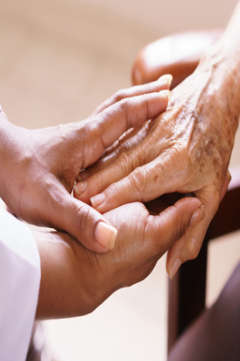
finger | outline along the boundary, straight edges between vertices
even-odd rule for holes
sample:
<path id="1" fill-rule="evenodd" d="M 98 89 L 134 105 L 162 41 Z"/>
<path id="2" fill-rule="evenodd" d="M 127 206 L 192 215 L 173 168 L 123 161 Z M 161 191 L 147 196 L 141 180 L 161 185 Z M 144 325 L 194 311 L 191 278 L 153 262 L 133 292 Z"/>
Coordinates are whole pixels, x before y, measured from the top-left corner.
<path id="1" fill-rule="evenodd" d="M 45 206 L 45 218 L 49 221 L 50 219 L 51 226 L 60 230 L 63 230 L 74 237 L 86 247 L 91 250 L 96 252 L 103 253 L 113 249 L 117 235 L 117 230 L 100 214 L 95 210 L 86 204 L 80 201 L 75 199 L 67 192 L 63 186 L 55 182 L 52 185 L 48 191 L 48 199 Z"/>
<path id="2" fill-rule="evenodd" d="M 172 82 L 172 75 L 168 74 L 164 74 L 166 75 L 163 75 L 158 79 L 150 83 L 144 85 L 129 87 L 131 88 L 123 89 L 118 91 L 111 97 L 101 104 L 97 109 L 95 113 L 96 114 L 101 112 L 110 106 L 124 99 L 135 96 L 147 94 L 147 93 L 158 92 L 162 90 L 169 90 Z"/>
<path id="3" fill-rule="evenodd" d="M 104 191 L 90 198 L 90 201 L 93 207 L 102 213 L 121 205 L 129 202 L 140 201 L 145 202 L 156 198 L 164 194 L 178 191 L 180 190 L 176 188 L 181 186 L 181 177 L 183 173 L 178 171 L 180 166 L 183 167 L 182 163 L 178 162 L 177 157 L 173 157 L 171 163 L 170 162 L 171 157 L 170 152 L 166 152 L 159 157 L 145 165 L 136 168 L 126 177 L 112 184 Z"/>
<path id="4" fill-rule="evenodd" d="M 213 218 L 217 210 L 219 203 L 220 198 L 213 189 L 210 187 L 205 190 L 200 192 L 198 196 L 201 201 L 203 205 L 198 211 L 195 215 L 187 231 L 184 236 L 177 241 L 170 250 L 168 254 L 167 261 L 167 271 L 170 278 L 173 278 L 176 273 L 181 265 L 183 263 L 189 260 L 193 260 L 197 257 L 199 253 L 205 236 L 209 225 Z"/>
<path id="5" fill-rule="evenodd" d="M 124 133 L 127 129 L 141 126 L 147 120 L 155 117 L 165 110 L 167 106 L 170 94 L 169 90 L 156 93 L 152 93 L 129 98 L 123 100 L 111 106 L 96 116 L 96 121 L 89 121 L 85 123 L 82 132 L 85 136 L 82 140 L 84 147 L 83 151 L 84 153 L 84 161 L 83 168 L 87 167 L 99 159 L 108 147 Z"/>
<path id="6" fill-rule="evenodd" d="M 158 256 L 160 256 L 177 240 L 184 234 L 186 230 L 189 225 L 194 214 L 198 211 L 201 206 L 201 202 L 196 198 L 187 197 L 178 201 L 172 206 L 169 207 L 163 211 L 157 216 L 149 215 L 147 223 L 145 229 L 145 239 L 153 241 L 153 244 L 156 249 Z"/>
<path id="7" fill-rule="evenodd" d="M 105 154 L 96 164 L 80 173 L 77 179 L 77 182 L 74 187 L 74 196 L 82 201 L 89 202 L 91 196 L 93 196 L 103 191 L 111 184 L 121 179 L 129 174 L 135 168 L 141 165 L 141 161 L 142 157 L 138 155 L 141 154 L 143 145 L 140 141 L 144 138 L 150 122 L 146 122 L 141 129 L 131 129 L 130 132 L 125 132 L 123 137 L 113 144 L 119 143 L 117 147 L 112 146 L 112 152 L 105 151 Z M 145 159 L 149 157 L 145 154 Z"/>

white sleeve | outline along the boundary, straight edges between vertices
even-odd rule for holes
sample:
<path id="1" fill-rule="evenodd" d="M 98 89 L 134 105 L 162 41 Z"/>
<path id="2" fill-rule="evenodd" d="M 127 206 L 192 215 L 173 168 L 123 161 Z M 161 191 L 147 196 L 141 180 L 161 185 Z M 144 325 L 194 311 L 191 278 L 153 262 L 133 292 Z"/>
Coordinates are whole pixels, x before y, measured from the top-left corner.
<path id="1" fill-rule="evenodd" d="M 6 211 L 0 208 L 0 361 L 25 361 L 31 337 L 32 329 L 35 317 L 40 281 L 40 259 L 35 241 L 29 228 Z"/>

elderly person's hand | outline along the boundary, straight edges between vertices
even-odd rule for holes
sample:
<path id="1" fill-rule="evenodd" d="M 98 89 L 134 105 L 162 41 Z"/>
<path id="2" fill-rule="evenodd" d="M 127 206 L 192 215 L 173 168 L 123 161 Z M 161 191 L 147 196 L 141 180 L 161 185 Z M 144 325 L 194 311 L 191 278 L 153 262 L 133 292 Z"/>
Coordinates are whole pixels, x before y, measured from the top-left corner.
<path id="1" fill-rule="evenodd" d="M 104 158 L 94 167 L 79 177 L 79 184 L 75 188 L 75 193 L 78 198 L 86 201 L 91 200 L 91 204 L 100 212 L 105 212 L 127 202 L 131 202 L 136 200 L 147 201 L 171 192 L 192 193 L 200 200 L 203 206 L 198 216 L 198 222 L 191 226 L 184 236 L 174 244 L 169 253 L 167 266 L 169 274 L 173 276 L 181 264 L 185 261 L 196 257 L 209 224 L 217 210 L 229 180 L 228 166 L 233 146 L 240 108 L 240 74 L 239 69 L 240 59 L 238 37 L 240 12 L 238 8 L 235 16 L 223 37 L 202 60 L 196 71 L 173 91 L 170 103 L 167 112 L 144 125 L 140 130 L 127 135 L 120 145 Z M 96 192 L 96 184 L 98 184 L 98 194 L 94 196 Z M 85 192 L 81 192 L 84 183 Z"/>
<path id="2" fill-rule="evenodd" d="M 104 217 L 94 209 L 82 202 L 75 199 L 71 194 L 75 180 L 80 171 L 95 162 L 114 141 L 128 128 L 136 128 L 143 124 L 146 120 L 155 116 L 165 110 L 168 102 L 168 91 L 162 89 L 168 89 L 171 82 L 171 77 L 165 76 L 157 81 L 147 85 L 133 87 L 117 93 L 100 107 L 92 116 L 81 122 L 62 125 L 43 129 L 31 130 L 18 127 L 10 123 L 2 111 L 0 111 L 0 160 L 1 164 L 0 181 L 0 197 L 4 200 L 11 212 L 20 218 L 32 223 L 49 226 L 66 231 L 92 250 L 100 252 L 104 252 L 113 248 L 116 235 L 116 231 Z"/>
<path id="3" fill-rule="evenodd" d="M 114 250 L 104 254 L 97 254 L 87 250 L 68 235 L 64 233 L 34 230 L 34 235 L 37 241 L 41 262 L 42 273 L 37 316 L 39 318 L 50 318 L 79 316 L 92 311 L 117 289 L 129 286 L 144 279 L 151 272 L 158 260 L 163 254 L 185 231 L 188 225 L 194 221 L 194 215 L 201 203 L 195 198 L 186 198 L 178 201 L 171 206 L 166 208 L 163 203 L 157 205 L 165 210 L 156 215 L 150 215 L 148 211 L 143 204 L 137 202 L 124 205 L 103 215 L 107 220 L 116 227 L 118 233 Z"/>

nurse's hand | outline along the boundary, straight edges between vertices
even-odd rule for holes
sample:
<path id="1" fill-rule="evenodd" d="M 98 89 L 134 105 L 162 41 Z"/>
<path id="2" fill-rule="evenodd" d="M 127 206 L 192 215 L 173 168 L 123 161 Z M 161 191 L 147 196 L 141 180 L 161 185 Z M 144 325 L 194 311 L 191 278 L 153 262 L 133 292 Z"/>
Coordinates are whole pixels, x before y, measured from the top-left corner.
<path id="1" fill-rule="evenodd" d="M 50 232 L 34 230 L 34 235 L 37 241 L 40 254 L 42 274 L 37 316 L 39 318 L 73 317 L 91 312 L 116 290 L 120 288 L 129 286 L 144 279 L 153 269 L 159 259 L 174 242 L 182 236 L 190 223 L 195 221 L 193 215 L 199 210 L 200 202 L 195 198 L 184 198 L 167 208 L 153 217 L 143 204 L 137 202 L 124 205 L 103 215 L 118 231 L 115 248 L 111 252 L 103 254 L 97 254 L 87 250 L 65 233 Z M 159 204 L 161 209 L 164 204 Z"/>
<path id="2" fill-rule="evenodd" d="M 118 92 L 101 106 L 95 113 L 85 120 L 77 123 L 71 123 L 43 129 L 31 130 L 18 127 L 8 122 L 4 113 L 0 110 L 0 162 L 1 166 L 0 179 L 0 196 L 8 206 L 9 210 L 18 217 L 35 224 L 49 226 L 66 231 L 85 245 L 89 249 L 99 252 L 105 252 L 113 248 L 117 232 L 107 219 L 88 205 L 73 198 L 71 194 L 76 177 L 81 170 L 92 164 L 104 154 L 105 150 L 129 128 L 137 128 L 150 118 L 154 117 L 166 109 L 168 101 L 169 91 L 162 89 L 169 89 L 172 77 L 166 76 L 154 82 L 147 85 L 129 88 Z"/>

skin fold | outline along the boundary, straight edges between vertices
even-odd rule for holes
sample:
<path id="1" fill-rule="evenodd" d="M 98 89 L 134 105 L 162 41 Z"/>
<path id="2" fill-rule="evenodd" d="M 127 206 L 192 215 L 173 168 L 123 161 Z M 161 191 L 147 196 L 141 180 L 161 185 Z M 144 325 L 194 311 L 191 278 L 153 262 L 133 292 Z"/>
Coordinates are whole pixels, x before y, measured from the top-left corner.
<path id="1" fill-rule="evenodd" d="M 33 230 L 33 234 L 37 242 L 40 256 L 42 273 L 38 306 L 37 318 L 50 318 L 78 316 L 91 312 L 116 290 L 120 288 L 129 286 L 144 279 L 152 270 L 159 259 L 173 243 L 177 239 L 184 233 L 191 222 L 193 215 L 201 205 L 198 199 L 192 198 L 187 198 L 179 200 L 168 199 L 158 204 L 159 214 L 152 215 L 142 203 L 136 202 L 121 206 L 103 215 L 116 227 L 118 231 L 115 248 L 111 252 L 100 254 L 89 251 L 66 233 L 61 233 L 54 231 Z M 165 205 L 170 203 L 174 204 L 164 210 Z"/>
<path id="2" fill-rule="evenodd" d="M 6 203 L 10 211 L 20 218 L 35 224 L 49 226 L 67 232 L 90 249 L 99 252 L 105 252 L 113 248 L 117 231 L 101 214 L 86 204 L 74 198 L 71 194 L 75 180 L 81 170 L 92 164 L 104 154 L 105 150 L 129 128 L 138 128 L 150 117 L 157 115 L 166 109 L 168 101 L 171 76 L 165 76 L 155 82 L 140 86 L 126 89 L 123 97 L 119 91 L 104 103 L 95 113 L 83 121 L 46 128 L 32 130 L 18 127 L 8 121 L 4 113 L 0 109 L 0 161 L 1 165 L 0 180 L 0 196 Z"/>
<path id="3" fill-rule="evenodd" d="M 200 63 L 194 72 L 173 90 L 167 111 L 163 114 L 149 121 L 140 129 L 126 135 L 115 148 L 90 169 L 79 176 L 79 184 L 75 188 L 75 195 L 80 199 L 91 203 L 99 212 L 103 213 L 120 205 L 129 202 L 140 201 L 145 202 L 165 194 L 174 192 L 194 194 L 202 203 L 202 207 L 197 216 L 198 222 L 190 227 L 187 233 L 173 245 L 169 252 L 167 268 L 170 276 L 174 275 L 182 263 L 197 256 L 208 226 L 216 212 L 229 179 L 228 167 L 238 123 L 240 108 L 240 49 L 239 41 L 237 35 L 240 29 L 240 11 L 238 6 L 223 36 L 213 45 L 201 59 Z"/>

